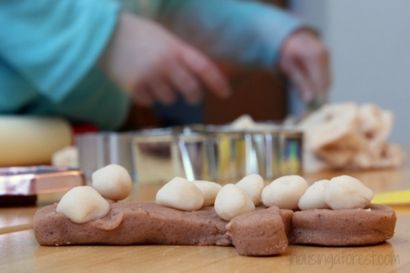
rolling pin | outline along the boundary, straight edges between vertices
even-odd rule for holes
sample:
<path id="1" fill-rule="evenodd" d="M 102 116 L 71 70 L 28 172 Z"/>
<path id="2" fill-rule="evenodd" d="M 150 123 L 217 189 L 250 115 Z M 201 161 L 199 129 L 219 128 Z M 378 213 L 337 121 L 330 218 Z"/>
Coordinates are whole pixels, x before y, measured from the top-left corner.
<path id="1" fill-rule="evenodd" d="M 33 165 L 46 164 L 50 163 L 52 156 L 56 151 L 68 146 L 72 143 L 72 131 L 70 125 L 65 121 L 61 119 L 40 117 L 16 116 L 0 116 L 0 166 L 14 166 Z"/>

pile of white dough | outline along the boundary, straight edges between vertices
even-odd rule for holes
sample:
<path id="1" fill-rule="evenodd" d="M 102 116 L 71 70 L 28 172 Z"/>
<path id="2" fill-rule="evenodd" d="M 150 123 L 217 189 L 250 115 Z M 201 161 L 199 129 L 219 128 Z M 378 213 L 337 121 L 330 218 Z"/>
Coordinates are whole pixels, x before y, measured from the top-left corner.
<path id="1" fill-rule="evenodd" d="M 204 181 L 189 181 L 184 178 L 176 177 L 163 186 L 157 193 L 156 198 L 156 203 L 176 209 L 189 211 L 198 210 L 203 207 L 213 205 L 218 216 L 223 219 L 228 221 L 237 216 L 252 211 L 261 203 L 267 207 L 276 206 L 282 209 L 302 210 L 315 209 L 345 209 L 366 208 L 370 203 L 373 197 L 373 192 L 357 179 L 346 175 L 335 177 L 330 180 L 321 180 L 314 182 L 310 187 L 303 177 L 295 175 L 283 176 L 274 180 L 266 186 L 262 177 L 256 174 L 252 174 L 245 177 L 235 184 L 227 184 L 222 186 L 214 182 Z"/>
<path id="2" fill-rule="evenodd" d="M 372 104 L 366 104 L 360 105 L 353 103 L 342 103 L 340 104 L 329 104 L 314 112 L 305 118 L 298 127 L 304 131 L 305 139 L 304 167 L 306 171 L 317 171 L 330 168 L 339 169 L 362 169 L 375 168 L 398 167 L 404 162 L 404 154 L 397 145 L 390 144 L 387 140 L 393 125 L 393 113 L 382 109 Z"/>

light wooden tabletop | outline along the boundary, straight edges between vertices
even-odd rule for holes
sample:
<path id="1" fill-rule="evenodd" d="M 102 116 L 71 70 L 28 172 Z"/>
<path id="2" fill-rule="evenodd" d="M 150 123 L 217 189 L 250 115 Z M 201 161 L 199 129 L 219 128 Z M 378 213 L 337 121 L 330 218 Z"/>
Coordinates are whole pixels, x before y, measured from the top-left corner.
<path id="1" fill-rule="evenodd" d="M 330 272 L 410 272 L 410 206 L 395 207 L 398 218 L 395 236 L 387 243 L 375 246 L 365 247 L 332 247 L 290 246 L 286 254 L 276 257 L 243 257 L 238 255 L 233 247 L 166 246 L 89 246 L 45 247 L 39 246 L 34 237 L 31 228 L 31 219 L 37 207 L 23 208 L 6 208 L 0 209 L 0 272 L 146 272 Z M 410 168 L 406 167 L 401 170 L 391 170 L 359 172 L 351 172 L 347 173 L 359 178 L 376 192 L 410 189 Z M 136 186 L 130 200 L 148 201 L 152 200 L 160 184 L 141 184 Z M 310 182 L 320 178 L 328 178 L 341 174 L 333 172 L 324 172 L 315 174 L 305 175 Z M 51 203 L 57 200 L 58 196 L 40 197 L 40 206 Z"/>

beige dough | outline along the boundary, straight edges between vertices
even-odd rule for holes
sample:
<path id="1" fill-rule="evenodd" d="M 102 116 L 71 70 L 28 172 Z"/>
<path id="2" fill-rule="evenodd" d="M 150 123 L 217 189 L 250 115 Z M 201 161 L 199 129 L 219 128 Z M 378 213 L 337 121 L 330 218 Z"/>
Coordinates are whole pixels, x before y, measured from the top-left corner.
<path id="1" fill-rule="evenodd" d="M 249 212 L 254 210 L 255 208 L 254 204 L 248 195 L 238 187 L 232 184 L 227 184 L 219 191 L 215 201 L 214 207 L 216 212 L 219 217 L 223 219 L 228 221 L 239 215 Z"/>
<path id="2" fill-rule="evenodd" d="M 388 136 L 392 128 L 393 120 L 393 115 L 390 111 L 386 111 L 372 104 L 367 104 L 359 105 L 352 103 L 344 103 L 340 104 L 331 104 L 325 106 L 308 116 L 299 126 L 305 133 L 305 154 L 304 158 L 305 170 L 310 171 L 320 171 L 328 168 L 341 169 L 364 169 L 386 167 L 396 167 L 401 165 L 404 160 L 404 153 L 388 142 Z"/>
<path id="3" fill-rule="evenodd" d="M 307 182 L 303 177 L 296 175 L 290 175 L 288 176 L 283 176 L 278 178 L 273 181 L 263 189 L 262 194 L 262 201 L 264 205 L 269 207 L 276 206 L 282 209 L 298 209 L 298 203 L 300 197 L 301 197 L 308 186 Z"/>
<path id="4" fill-rule="evenodd" d="M 63 120 L 51 118 L 29 117 L 5 116 L 0 116 L 0 147 L 1 153 L 0 162 L 0 166 L 9 166 L 30 165 L 49 164 L 54 153 L 59 150 L 72 144 L 72 133 L 70 125 Z"/>
<path id="5" fill-rule="evenodd" d="M 132 189 L 132 180 L 127 170 L 123 167 L 115 164 L 111 164 L 99 169 L 92 174 L 92 186 L 103 196 L 108 199 L 116 201 L 121 200 L 127 198 Z"/>
<path id="6" fill-rule="evenodd" d="M 348 209 L 365 208 L 369 206 L 373 196 L 372 190 L 367 187 L 359 180 L 353 177 L 345 175 L 342 175 L 331 179 L 330 183 L 326 185 L 325 192 L 325 200 L 328 206 L 332 209 Z"/>
<path id="7" fill-rule="evenodd" d="M 261 194 L 264 187 L 264 181 L 262 177 L 260 175 L 256 174 L 250 174 L 241 179 L 240 181 L 236 183 L 236 186 L 243 190 L 245 192 L 246 192 L 253 202 L 255 206 L 259 205 L 261 201 Z"/>
<path id="8" fill-rule="evenodd" d="M 202 193 L 200 189 L 193 183 L 184 178 L 179 177 L 175 177 L 170 181 L 166 184 L 157 192 L 155 200 L 157 204 L 181 210 L 192 211 L 201 209 L 204 203 L 204 198 Z"/>
<path id="9" fill-rule="evenodd" d="M 89 186 L 78 186 L 70 190 L 62 197 L 57 206 L 56 209 L 57 212 L 63 214 L 73 222 L 81 224 L 86 222 L 104 217 L 108 213 L 110 209 L 110 205 L 96 190 Z"/>
<path id="10" fill-rule="evenodd" d="M 222 186 L 217 183 L 209 181 L 198 180 L 193 182 L 199 189 L 202 193 L 204 198 L 204 202 L 203 206 L 209 206 L 213 205 L 216 197 L 219 191 L 222 187 Z"/>

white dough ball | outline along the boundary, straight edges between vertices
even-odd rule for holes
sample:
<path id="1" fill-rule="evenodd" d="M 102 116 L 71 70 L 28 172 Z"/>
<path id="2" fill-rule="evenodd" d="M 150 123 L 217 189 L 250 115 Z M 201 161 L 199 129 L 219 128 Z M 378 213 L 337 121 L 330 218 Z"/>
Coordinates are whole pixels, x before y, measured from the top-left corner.
<path id="1" fill-rule="evenodd" d="M 198 180 L 193 182 L 199 189 L 202 193 L 204 198 L 204 202 L 203 206 L 209 206 L 213 205 L 218 192 L 223 187 L 219 184 L 214 182 Z"/>
<path id="2" fill-rule="evenodd" d="M 68 218 L 73 222 L 81 224 L 89 221 L 101 218 L 108 214 L 110 207 L 108 201 L 103 198 L 96 190 L 89 186 L 79 186 L 73 188 L 66 193 L 61 199 L 57 206 L 56 211 L 64 215 Z"/>
<path id="3" fill-rule="evenodd" d="M 99 169 L 92 174 L 92 186 L 104 197 L 116 201 L 121 200 L 127 198 L 130 193 L 132 189 L 132 180 L 127 170 L 123 167 L 115 164 L 111 164 Z"/>
<path id="4" fill-rule="evenodd" d="M 307 188 L 303 195 L 300 198 L 298 203 L 298 207 L 302 210 L 317 209 L 323 209 L 328 208 L 328 206 L 325 200 L 325 192 L 327 185 L 331 182 L 328 180 L 323 179 L 325 180 L 320 180 L 315 182 Z"/>
<path id="5" fill-rule="evenodd" d="M 198 210 L 202 207 L 204 202 L 204 198 L 202 193 L 198 187 L 193 183 L 184 178 L 176 177 L 167 183 L 157 192 L 156 197 L 156 203 L 165 206 L 181 210 L 189 211 Z"/>
<path id="6" fill-rule="evenodd" d="M 256 174 L 250 174 L 241 179 L 240 181 L 236 183 L 237 188 L 238 187 L 248 194 L 255 206 L 259 205 L 261 201 L 261 194 L 264 187 L 264 181 L 262 177 L 260 175 Z"/>
<path id="7" fill-rule="evenodd" d="M 254 210 L 255 208 L 254 204 L 247 194 L 240 189 L 236 186 L 232 184 L 228 184 L 224 186 L 219 192 L 216 198 L 214 207 L 216 212 L 219 217 L 225 220 L 229 221 L 237 216 Z"/>
<path id="8" fill-rule="evenodd" d="M 301 197 L 308 186 L 307 182 L 303 177 L 296 175 L 290 175 L 278 178 L 265 187 L 262 192 L 262 201 L 265 206 L 277 206 L 282 209 L 298 209 L 298 204 L 299 198 Z"/>
<path id="9" fill-rule="evenodd" d="M 329 184 L 327 185 L 325 193 L 325 199 L 330 208 L 335 209 L 346 209 L 363 208 L 367 207 L 370 203 L 374 195 L 372 190 L 367 187 L 359 180 L 353 177 L 345 175 L 332 178 Z"/>

